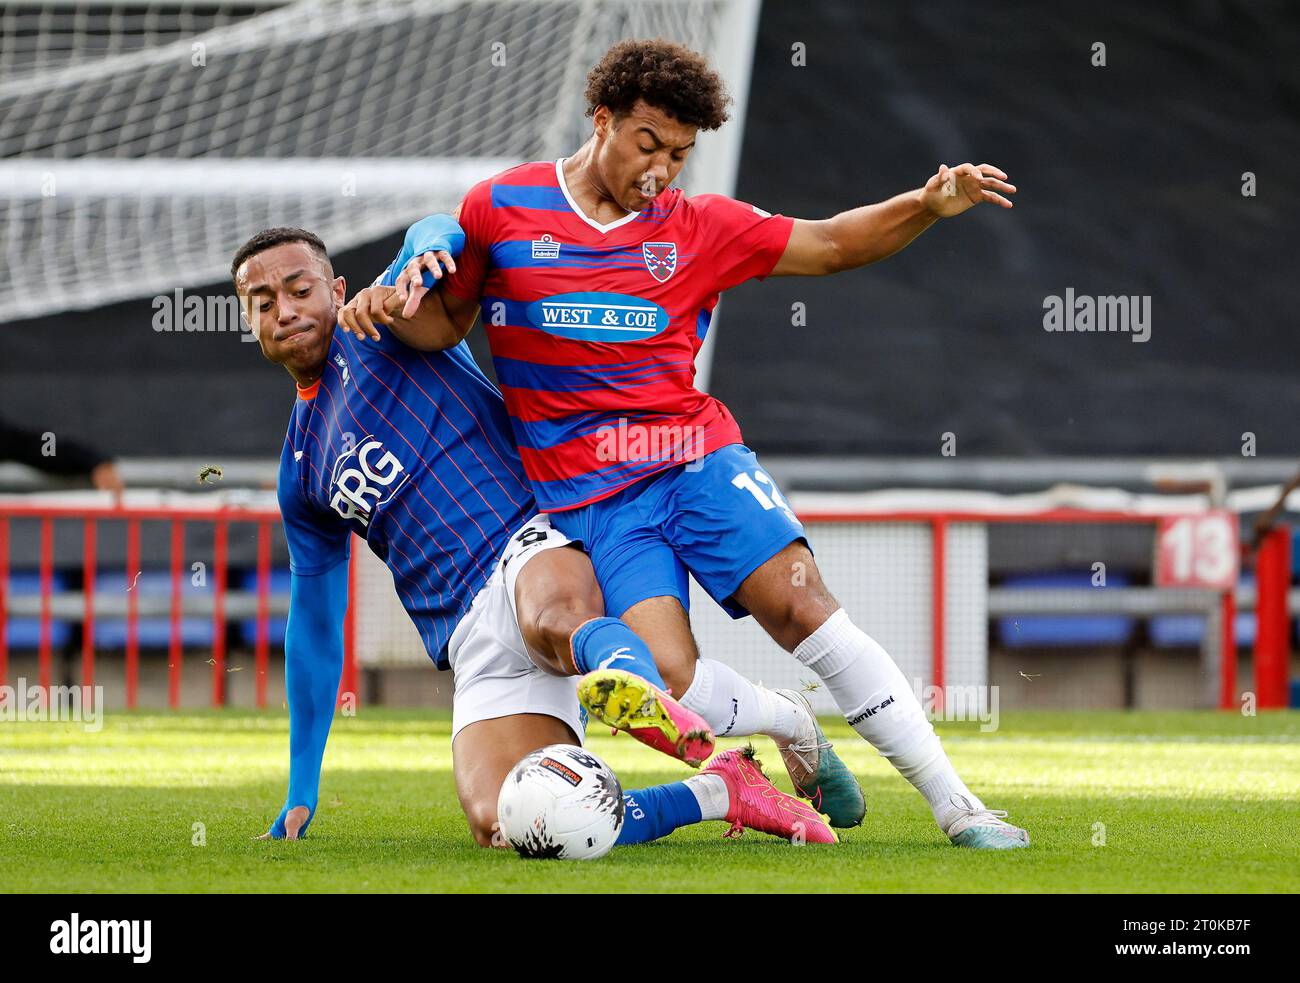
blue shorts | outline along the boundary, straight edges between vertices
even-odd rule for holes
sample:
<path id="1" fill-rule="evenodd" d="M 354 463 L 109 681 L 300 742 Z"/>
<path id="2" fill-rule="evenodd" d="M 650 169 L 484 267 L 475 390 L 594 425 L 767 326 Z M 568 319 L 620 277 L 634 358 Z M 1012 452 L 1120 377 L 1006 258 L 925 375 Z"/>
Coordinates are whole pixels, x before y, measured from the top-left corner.
<path id="1" fill-rule="evenodd" d="M 733 618 L 743 618 L 749 613 L 731 598 L 743 581 L 761 565 L 796 539 L 807 542 L 805 532 L 771 478 L 758 464 L 755 454 L 745 445 L 734 444 L 719 449 L 698 460 L 658 472 L 600 501 L 575 509 L 549 513 L 552 525 L 571 540 L 581 541 L 590 556 L 604 596 L 607 615 L 618 617 L 643 599 L 673 595 L 689 611 L 688 571 Z"/>

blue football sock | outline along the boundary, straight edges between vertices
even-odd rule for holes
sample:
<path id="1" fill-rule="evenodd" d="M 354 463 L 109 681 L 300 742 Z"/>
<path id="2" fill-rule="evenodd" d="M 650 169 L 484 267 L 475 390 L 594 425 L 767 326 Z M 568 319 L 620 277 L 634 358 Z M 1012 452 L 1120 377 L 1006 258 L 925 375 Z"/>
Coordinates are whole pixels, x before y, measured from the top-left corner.
<path id="1" fill-rule="evenodd" d="M 580 672 L 584 674 L 599 668 L 623 669 L 638 675 L 662 689 L 667 689 L 647 645 L 619 618 L 603 617 L 590 620 L 575 631 L 571 642 L 575 664 Z"/>
<path id="2" fill-rule="evenodd" d="M 694 793 L 683 781 L 624 793 L 624 821 L 616 845 L 628 845 L 648 842 L 666 836 L 678 828 L 700 822 L 702 818 L 702 811 Z"/>

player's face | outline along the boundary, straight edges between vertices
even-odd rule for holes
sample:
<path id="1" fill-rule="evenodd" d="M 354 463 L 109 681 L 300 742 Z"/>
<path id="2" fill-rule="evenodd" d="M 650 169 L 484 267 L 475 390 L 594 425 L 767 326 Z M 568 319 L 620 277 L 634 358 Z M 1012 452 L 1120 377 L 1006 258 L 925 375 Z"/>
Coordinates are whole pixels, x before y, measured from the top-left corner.
<path id="1" fill-rule="evenodd" d="M 596 162 L 599 174 L 608 194 L 627 211 L 641 211 L 675 180 L 695 143 L 697 128 L 683 124 L 663 111 L 639 100 L 625 117 L 617 118 L 605 107 L 598 107 L 594 118 L 597 137 Z"/>
<path id="2" fill-rule="evenodd" d="M 339 309 L 345 300 L 345 283 L 343 277 L 334 277 L 328 262 L 306 243 L 293 242 L 271 247 L 249 258 L 237 272 L 236 283 L 246 316 L 266 358 L 274 363 L 284 365 L 297 377 L 318 375 L 326 360 Z"/>

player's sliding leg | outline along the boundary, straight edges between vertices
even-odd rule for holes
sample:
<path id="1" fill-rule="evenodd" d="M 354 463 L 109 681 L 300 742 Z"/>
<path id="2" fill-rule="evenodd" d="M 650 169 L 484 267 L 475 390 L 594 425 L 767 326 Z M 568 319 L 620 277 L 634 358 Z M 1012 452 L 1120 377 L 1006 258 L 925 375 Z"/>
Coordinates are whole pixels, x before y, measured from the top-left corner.
<path id="1" fill-rule="evenodd" d="M 1028 833 L 1002 820 L 1005 813 L 990 811 L 958 776 L 905 676 L 882 647 L 855 625 L 823 584 L 809 549 L 801 542 L 792 542 L 745 579 L 735 597 L 779 644 L 822 679 L 851 726 L 899 771 L 924 796 L 939 826 L 955 845 L 989 849 L 1008 849 L 1028 846 Z M 791 570 L 800 570 L 800 586 L 792 587 Z"/>
<path id="2" fill-rule="evenodd" d="M 528 551 L 524 565 L 515 569 L 514 597 L 518 623 L 530 657 L 539 666 L 552 673 L 584 675 L 578 687 L 582 702 L 599 720 L 626 731 L 644 743 L 696 767 L 713 753 L 714 736 L 705 719 L 670 696 L 646 643 L 622 620 L 604 616 L 604 603 L 588 556 L 575 548 L 548 548 L 544 539 L 534 539 L 523 548 Z M 553 528 L 538 526 L 537 534 L 563 540 Z"/>
<path id="3" fill-rule="evenodd" d="M 806 804 L 772 787 L 753 761 L 737 759 L 744 752 L 737 750 L 719 756 L 703 773 L 679 782 L 625 792 L 625 817 L 617 845 L 642 843 L 665 837 L 676 829 L 704 821 L 719 820 L 731 823 L 730 836 L 746 828 L 800 842 L 831 843 L 838 841 L 826 821 Z M 552 744 L 581 744 L 571 727 L 559 718 L 542 713 L 520 713 L 475 721 L 460 728 L 453 741 L 453 763 L 458 796 L 475 841 L 483 847 L 505 847 L 509 844 L 499 832 L 497 806 L 501 787 L 512 768 L 526 755 Z"/>
<path id="4" fill-rule="evenodd" d="M 642 843 L 661 838 L 681 827 L 704 821 L 722 820 L 731 824 L 726 836 L 737 836 L 745 829 L 751 829 L 800 843 L 835 843 L 839 841 L 827 818 L 804 802 L 777 789 L 764 775 L 750 748 L 728 751 L 715 757 L 700 774 L 680 782 L 625 792 L 624 822 L 617 843 L 623 845 Z"/>
<path id="5" fill-rule="evenodd" d="M 509 843 L 499 833 L 497 807 L 502 785 L 510 771 L 527 754 L 553 744 L 582 744 L 570 726 L 556 717 L 541 713 L 516 713 L 511 715 L 475 721 L 458 730 L 452 744 L 454 774 L 460 803 L 475 841 L 482 846 L 508 847 Z"/>
<path id="6" fill-rule="evenodd" d="M 685 609 L 677 597 L 657 597 L 638 602 L 624 613 L 624 619 L 640 636 L 650 639 L 654 658 L 685 706 L 703 716 L 717 736 L 768 735 L 776 744 L 796 791 L 830 817 L 831 825 L 842 828 L 859 825 L 865 812 L 865 801 L 858 782 L 837 755 L 823 733 L 806 698 L 790 690 L 774 690 L 755 684 L 721 661 L 700 658 Z"/>

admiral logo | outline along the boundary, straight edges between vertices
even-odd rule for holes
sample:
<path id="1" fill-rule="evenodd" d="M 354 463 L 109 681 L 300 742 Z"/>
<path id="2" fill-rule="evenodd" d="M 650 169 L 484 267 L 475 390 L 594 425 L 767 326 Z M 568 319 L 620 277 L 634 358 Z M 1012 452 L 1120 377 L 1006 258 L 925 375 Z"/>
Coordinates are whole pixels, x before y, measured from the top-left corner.
<path id="1" fill-rule="evenodd" d="M 876 706 L 867 708 L 860 714 L 848 720 L 849 725 L 853 726 L 873 716 L 880 711 L 894 702 L 895 698 L 891 695 L 886 699 Z"/>
<path id="2" fill-rule="evenodd" d="M 660 283 L 665 282 L 675 273 L 677 266 L 677 247 L 675 242 L 645 242 L 642 247 L 644 261 L 648 270 L 653 278 Z"/>
<path id="3" fill-rule="evenodd" d="M 533 326 L 556 336 L 577 340 L 608 342 L 637 341 L 654 336 L 669 327 L 669 317 L 665 309 L 652 302 L 633 296 L 616 293 L 594 292 L 577 292 L 551 296 L 529 304 L 525 314 Z"/>
<path id="4" fill-rule="evenodd" d="M 538 240 L 533 240 L 531 246 L 531 255 L 533 259 L 553 260 L 558 259 L 560 251 L 560 243 L 554 241 L 551 235 L 545 234 Z"/>
<path id="5" fill-rule="evenodd" d="M 539 763 L 540 767 L 547 769 L 560 777 L 575 787 L 581 783 L 581 776 L 572 769 L 550 757 L 544 757 Z"/>
<path id="6" fill-rule="evenodd" d="M 346 520 L 356 519 L 364 526 L 368 526 L 376 510 L 390 500 L 404 484 L 409 476 L 402 464 L 373 436 L 367 436 L 352 450 L 340 456 L 335 463 L 332 473 L 331 484 L 336 490 L 330 505 Z"/>
<path id="7" fill-rule="evenodd" d="M 333 360 L 341 371 L 342 384 L 345 386 L 348 384 L 350 377 L 347 361 L 341 353 L 335 353 Z"/>

